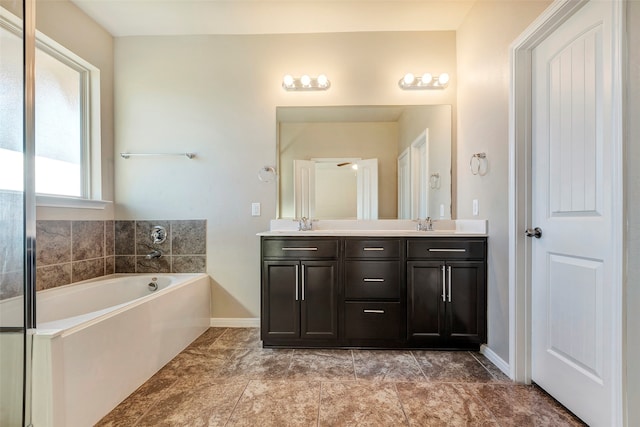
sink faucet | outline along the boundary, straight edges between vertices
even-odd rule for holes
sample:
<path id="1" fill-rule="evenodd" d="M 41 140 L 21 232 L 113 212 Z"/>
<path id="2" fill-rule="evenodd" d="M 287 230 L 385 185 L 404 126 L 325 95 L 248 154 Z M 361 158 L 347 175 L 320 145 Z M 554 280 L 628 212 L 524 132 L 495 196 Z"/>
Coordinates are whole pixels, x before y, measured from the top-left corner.
<path id="1" fill-rule="evenodd" d="M 150 259 L 159 258 L 162 256 L 162 252 L 159 250 L 154 250 L 152 251 L 146 255 L 146 259 Z"/>
<path id="2" fill-rule="evenodd" d="M 310 219 L 305 217 L 303 217 L 298 220 L 298 231 L 308 231 L 312 230 L 313 224 L 313 220 Z"/>
<path id="3" fill-rule="evenodd" d="M 415 221 L 417 221 L 417 225 L 416 227 L 417 231 L 433 231 L 433 222 L 431 218 L 432 217 L 428 217 L 424 220 L 423 220 L 419 218 Z"/>

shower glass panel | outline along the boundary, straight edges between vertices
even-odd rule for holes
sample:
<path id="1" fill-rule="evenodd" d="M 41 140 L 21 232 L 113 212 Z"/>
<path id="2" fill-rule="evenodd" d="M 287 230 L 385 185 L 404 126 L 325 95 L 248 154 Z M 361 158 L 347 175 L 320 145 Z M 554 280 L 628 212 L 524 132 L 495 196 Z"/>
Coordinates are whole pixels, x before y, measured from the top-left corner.
<path id="1" fill-rule="evenodd" d="M 29 211 L 33 204 L 32 180 L 24 178 L 33 173 L 31 165 L 24 166 L 25 160 L 33 156 L 33 147 L 25 136 L 32 132 L 32 119 L 25 119 L 25 105 L 31 104 L 26 102 L 25 88 L 29 87 L 25 79 L 25 58 L 31 56 L 25 50 L 23 23 L 25 3 L 18 1 L 0 2 L 0 403 L 0 425 L 9 427 L 30 425 L 29 406 L 29 388 L 25 379 L 30 379 L 27 333 L 28 329 L 26 307 L 31 305 L 31 287 L 25 285 L 33 280 L 31 265 L 33 256 L 26 251 L 28 230 L 32 229 L 33 216 Z M 29 18 L 27 29 L 33 20 Z M 25 8 L 31 10 L 30 5 Z"/>

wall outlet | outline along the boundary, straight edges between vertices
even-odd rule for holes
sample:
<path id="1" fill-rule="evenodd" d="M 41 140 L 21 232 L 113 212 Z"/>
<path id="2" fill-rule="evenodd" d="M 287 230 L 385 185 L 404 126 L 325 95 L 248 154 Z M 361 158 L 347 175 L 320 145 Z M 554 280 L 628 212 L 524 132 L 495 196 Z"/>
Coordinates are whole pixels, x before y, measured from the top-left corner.
<path id="1" fill-rule="evenodd" d="M 472 206 L 472 212 L 473 216 L 478 216 L 479 214 L 479 206 L 478 199 L 473 199 Z"/>
<path id="2" fill-rule="evenodd" d="M 443 218 L 444 218 L 445 214 L 445 209 L 444 204 L 440 204 L 440 217 Z"/>
<path id="3" fill-rule="evenodd" d="M 251 215 L 254 216 L 260 216 L 261 214 L 261 205 L 259 202 L 255 202 L 251 204 Z"/>

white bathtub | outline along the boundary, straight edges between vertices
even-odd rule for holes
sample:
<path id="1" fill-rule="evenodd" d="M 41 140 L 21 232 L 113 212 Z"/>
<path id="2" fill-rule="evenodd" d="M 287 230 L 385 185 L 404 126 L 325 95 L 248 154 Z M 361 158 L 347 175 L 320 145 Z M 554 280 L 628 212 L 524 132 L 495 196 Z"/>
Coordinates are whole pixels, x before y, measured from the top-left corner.
<path id="1" fill-rule="evenodd" d="M 37 296 L 37 326 L 33 342 L 33 424 L 37 426 L 66 427 L 84 427 L 93 425 L 207 329 L 210 323 L 210 282 L 207 274 L 145 274 L 141 275 L 115 275 L 39 292 Z M 147 288 L 154 276 L 160 288 L 154 293 Z"/>

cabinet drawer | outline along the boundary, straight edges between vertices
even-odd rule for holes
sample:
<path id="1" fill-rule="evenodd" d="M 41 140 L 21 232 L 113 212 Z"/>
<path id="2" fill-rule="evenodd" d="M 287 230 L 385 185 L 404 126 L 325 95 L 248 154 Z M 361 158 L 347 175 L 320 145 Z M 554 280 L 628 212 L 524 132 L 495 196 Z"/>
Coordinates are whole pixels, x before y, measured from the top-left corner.
<path id="1" fill-rule="evenodd" d="M 401 314 L 400 303 L 394 302 L 367 303 L 353 302 L 347 302 L 345 305 L 345 334 L 347 339 L 401 339 Z"/>
<path id="2" fill-rule="evenodd" d="M 407 239 L 407 258 L 434 259 L 484 259 L 486 255 L 486 241 L 482 239 L 468 240 L 470 239 L 441 239 L 422 238 L 418 239 Z"/>
<path id="3" fill-rule="evenodd" d="M 345 296 L 348 299 L 399 299 L 400 295 L 400 266 L 398 261 L 345 261 L 345 267 L 346 271 Z"/>
<path id="4" fill-rule="evenodd" d="M 397 239 L 347 239 L 345 242 L 345 254 L 346 258 L 398 258 L 400 255 L 401 240 Z"/>
<path id="5" fill-rule="evenodd" d="M 263 242 L 263 256 L 266 258 L 289 258 L 293 259 L 322 258 L 338 258 L 338 240 L 333 240 L 311 239 L 307 240 L 289 239 L 265 239 Z"/>

